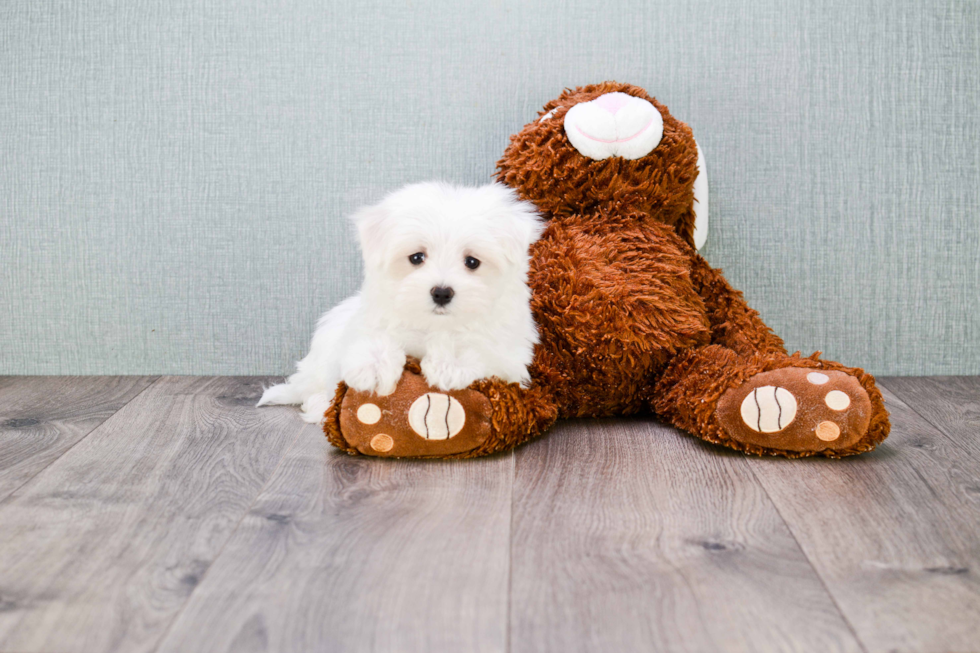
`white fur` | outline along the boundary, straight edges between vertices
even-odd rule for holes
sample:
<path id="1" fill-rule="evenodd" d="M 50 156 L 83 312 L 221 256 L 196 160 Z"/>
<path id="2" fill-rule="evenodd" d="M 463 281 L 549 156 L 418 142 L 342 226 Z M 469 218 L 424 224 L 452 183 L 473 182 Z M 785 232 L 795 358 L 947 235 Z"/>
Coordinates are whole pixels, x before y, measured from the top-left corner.
<path id="1" fill-rule="evenodd" d="M 588 158 L 600 160 L 615 156 L 630 160 L 642 158 L 651 152 L 661 142 L 663 131 L 663 117 L 653 104 L 641 98 L 618 92 L 605 94 L 591 101 L 577 104 L 566 112 L 564 120 L 565 134 L 574 148 Z"/>
<path id="2" fill-rule="evenodd" d="M 408 356 L 419 357 L 423 374 L 430 385 L 441 390 L 461 389 L 482 378 L 496 377 L 506 382 L 529 383 L 528 369 L 538 337 L 530 308 L 530 291 L 527 285 L 528 250 L 543 228 L 532 204 L 518 200 L 513 190 L 498 183 L 471 189 L 439 183 L 412 184 L 387 196 L 381 203 L 359 210 L 353 217 L 364 257 L 365 277 L 360 293 L 343 302 L 320 318 L 307 356 L 297 364 L 297 371 L 284 383 L 267 389 L 258 404 L 302 404 L 303 419 L 319 423 L 341 379 L 353 389 L 387 395 L 394 391 Z M 446 307 L 438 307 L 429 291 L 436 287 L 451 287 L 455 295 Z M 425 263 L 413 267 L 408 257 L 417 252 L 425 253 Z M 470 270 L 463 264 L 467 255 L 481 260 L 477 270 Z"/>

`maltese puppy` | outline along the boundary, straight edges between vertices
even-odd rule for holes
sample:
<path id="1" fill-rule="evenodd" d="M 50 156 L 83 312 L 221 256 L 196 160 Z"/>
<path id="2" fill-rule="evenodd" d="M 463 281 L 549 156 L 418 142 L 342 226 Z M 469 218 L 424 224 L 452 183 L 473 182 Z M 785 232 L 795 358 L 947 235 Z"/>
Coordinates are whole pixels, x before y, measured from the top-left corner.
<path id="1" fill-rule="evenodd" d="M 496 377 L 506 382 L 529 383 L 528 369 L 538 337 L 530 306 L 530 291 L 527 284 L 529 246 L 540 236 L 543 226 L 532 204 L 519 200 L 512 189 L 498 183 L 470 189 L 441 183 L 420 183 L 397 190 L 376 205 L 362 209 L 353 216 L 363 256 L 365 276 L 360 293 L 344 301 L 320 318 L 308 353 L 285 383 L 267 388 L 258 404 L 302 404 L 303 419 L 318 423 L 331 402 L 341 379 L 352 389 L 386 395 L 395 391 L 408 355 L 420 359 L 422 372 L 429 385 L 445 391 L 465 388 L 478 379 Z"/>

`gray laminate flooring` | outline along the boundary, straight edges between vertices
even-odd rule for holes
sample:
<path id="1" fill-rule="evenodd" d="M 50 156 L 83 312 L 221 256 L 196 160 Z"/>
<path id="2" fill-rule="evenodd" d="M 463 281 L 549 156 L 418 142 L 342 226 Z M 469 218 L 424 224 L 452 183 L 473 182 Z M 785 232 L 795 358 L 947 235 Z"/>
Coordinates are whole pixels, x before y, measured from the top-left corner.
<path id="1" fill-rule="evenodd" d="M 0 377 L 0 652 L 446 651 L 572 652 L 577 651 L 980 651 L 980 377 L 879 379 L 892 415 L 893 434 L 877 451 L 843 461 L 752 458 L 709 445 L 647 418 L 568 421 L 513 453 L 472 461 L 388 461 L 340 454 L 290 407 L 253 408 L 266 379 L 216 377 Z"/>

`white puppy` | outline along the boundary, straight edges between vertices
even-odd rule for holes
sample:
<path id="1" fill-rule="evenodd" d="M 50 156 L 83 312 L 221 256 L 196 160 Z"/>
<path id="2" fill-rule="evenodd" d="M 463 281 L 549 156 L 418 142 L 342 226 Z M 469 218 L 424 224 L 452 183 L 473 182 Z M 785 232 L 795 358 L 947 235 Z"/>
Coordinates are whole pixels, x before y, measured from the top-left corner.
<path id="1" fill-rule="evenodd" d="M 477 188 L 456 187 L 441 183 L 420 183 L 397 190 L 378 204 L 362 209 L 353 216 L 364 259 L 365 278 L 360 293 L 343 302 L 320 318 L 309 352 L 286 382 L 267 389 L 258 404 L 302 404 L 303 419 L 318 423 L 332 401 L 339 380 L 354 389 L 388 395 L 394 391 L 408 356 L 420 358 L 422 371 L 429 385 L 442 390 L 462 389 L 481 378 L 496 377 L 504 381 L 527 384 L 537 332 L 530 309 L 530 292 L 527 286 L 528 250 L 543 228 L 532 204 L 519 200 L 512 189 L 497 183 Z"/>

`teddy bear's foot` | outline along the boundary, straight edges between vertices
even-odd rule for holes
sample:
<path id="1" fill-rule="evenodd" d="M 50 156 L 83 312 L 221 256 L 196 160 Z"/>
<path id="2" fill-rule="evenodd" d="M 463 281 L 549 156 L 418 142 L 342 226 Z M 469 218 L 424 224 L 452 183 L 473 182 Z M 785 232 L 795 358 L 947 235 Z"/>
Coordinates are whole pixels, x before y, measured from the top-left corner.
<path id="1" fill-rule="evenodd" d="M 368 393 L 355 391 L 340 382 L 332 403 L 324 414 L 323 429 L 331 444 L 349 453 L 386 457 L 437 458 L 467 458 L 488 455 L 508 450 L 546 430 L 557 418 L 557 408 L 551 396 L 539 388 L 524 388 L 516 383 L 507 384 L 496 379 L 481 379 L 466 389 L 446 392 L 427 385 L 417 359 L 409 359 L 393 394 L 383 397 Z"/>
<path id="2" fill-rule="evenodd" d="M 727 391 L 719 401 L 716 414 L 720 424 L 730 438 L 748 447 L 793 452 L 841 452 L 853 450 L 868 433 L 872 412 L 872 405 L 868 393 L 857 378 L 841 371 L 796 367 L 787 367 L 757 374 L 740 386 Z"/>
<path id="3" fill-rule="evenodd" d="M 339 415 L 326 414 L 326 422 L 337 422 L 338 433 L 327 433 L 333 443 L 353 453 L 384 457 L 442 457 L 458 455 L 480 448 L 490 436 L 490 403 L 481 392 L 467 389 L 447 392 L 431 388 L 417 371 L 405 370 L 393 394 L 386 396 L 345 388 L 338 404 L 337 399 L 332 410 L 339 410 Z"/>

